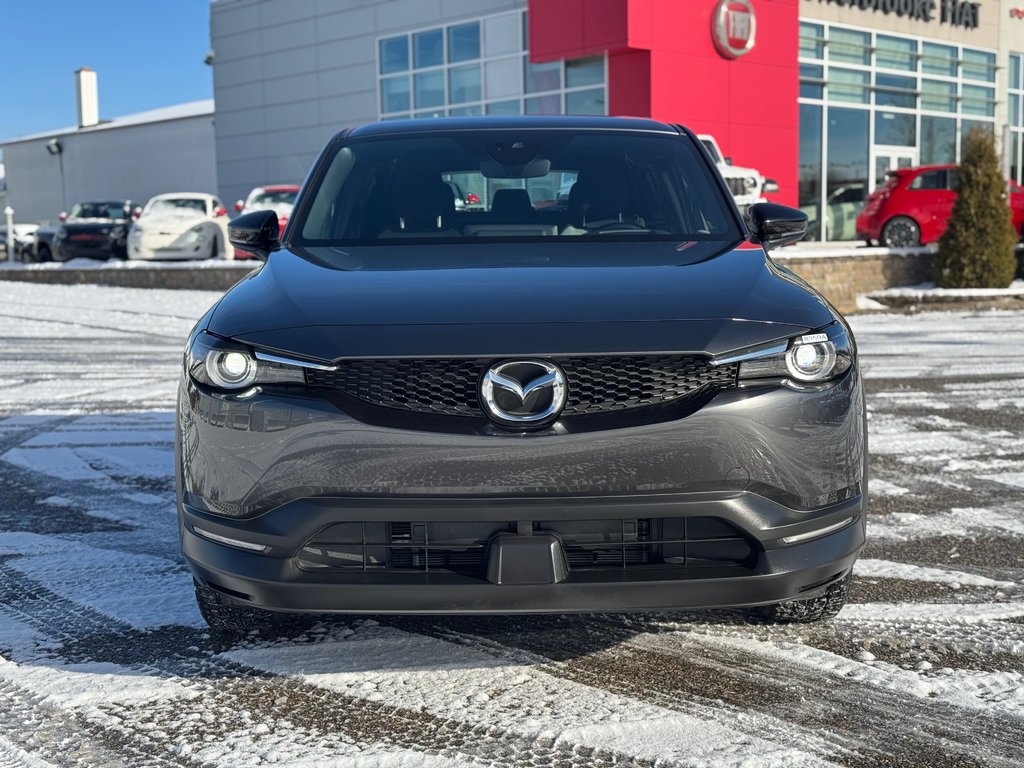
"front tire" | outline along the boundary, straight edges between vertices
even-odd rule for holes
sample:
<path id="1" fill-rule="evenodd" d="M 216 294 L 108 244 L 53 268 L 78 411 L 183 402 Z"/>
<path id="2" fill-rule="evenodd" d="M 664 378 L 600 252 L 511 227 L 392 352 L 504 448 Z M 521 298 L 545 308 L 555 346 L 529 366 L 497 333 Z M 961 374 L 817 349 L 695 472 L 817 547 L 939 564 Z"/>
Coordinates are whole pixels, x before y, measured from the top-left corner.
<path id="1" fill-rule="evenodd" d="M 889 220 L 882 229 L 880 240 L 882 245 L 892 248 L 908 248 L 921 246 L 921 234 L 919 225 L 911 218 L 904 216 L 898 216 Z"/>
<path id="2" fill-rule="evenodd" d="M 844 577 L 830 585 L 823 595 L 814 598 L 790 600 L 756 609 L 757 615 L 764 620 L 781 623 L 810 623 L 833 618 L 840 612 L 847 602 L 852 577 L 852 573 L 847 573 Z"/>
<path id="3" fill-rule="evenodd" d="M 194 582 L 196 600 L 200 613 L 217 639 L 226 642 L 234 642 L 242 639 L 253 632 L 264 634 L 283 623 L 282 618 L 276 614 L 258 609 L 237 606 L 226 603 L 218 592 L 197 582 Z"/>

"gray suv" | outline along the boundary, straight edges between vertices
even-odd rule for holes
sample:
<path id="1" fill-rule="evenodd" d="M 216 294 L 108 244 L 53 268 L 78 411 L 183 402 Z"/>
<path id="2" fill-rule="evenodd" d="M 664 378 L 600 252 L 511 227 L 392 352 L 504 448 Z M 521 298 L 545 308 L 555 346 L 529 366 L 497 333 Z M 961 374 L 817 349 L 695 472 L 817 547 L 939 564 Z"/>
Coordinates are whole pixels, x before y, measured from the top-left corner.
<path id="1" fill-rule="evenodd" d="M 344 131 L 331 140 L 314 164 L 281 240 L 274 211 L 255 212 L 232 221 L 231 242 L 267 262 L 232 289 L 200 320 L 187 342 L 179 394 L 176 455 L 180 534 L 203 614 L 216 630 L 245 631 L 287 613 L 555 613 L 751 607 L 773 620 L 813 620 L 834 615 L 845 602 L 851 569 L 863 545 L 866 507 L 864 398 L 853 337 L 842 317 L 806 283 L 772 261 L 767 250 L 803 237 L 806 215 L 778 205 L 758 204 L 742 219 L 718 173 L 692 133 L 679 126 L 626 118 L 548 117 L 393 121 Z M 448 179 L 481 192 L 479 206 L 457 209 Z"/>

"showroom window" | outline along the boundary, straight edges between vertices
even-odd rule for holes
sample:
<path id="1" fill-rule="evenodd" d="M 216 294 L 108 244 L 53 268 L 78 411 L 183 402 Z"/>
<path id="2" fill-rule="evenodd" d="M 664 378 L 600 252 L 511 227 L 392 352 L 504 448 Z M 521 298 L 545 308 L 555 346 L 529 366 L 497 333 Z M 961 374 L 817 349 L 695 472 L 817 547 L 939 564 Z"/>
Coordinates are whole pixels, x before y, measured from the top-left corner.
<path id="1" fill-rule="evenodd" d="M 800 22 L 800 168 L 799 205 L 809 215 L 811 239 L 855 240 L 855 220 L 866 194 L 881 185 L 890 171 L 918 165 L 958 162 L 963 137 L 975 126 L 995 131 L 996 91 L 996 54 L 991 51 L 815 21 Z M 1020 56 L 1016 56 L 1017 79 L 1011 70 L 1011 112 L 1016 103 L 1019 118 L 1024 99 Z M 1019 167 L 1022 150 L 1019 132 L 1016 149 Z M 816 168 L 821 181 L 816 184 L 809 178 Z"/>
<path id="2" fill-rule="evenodd" d="M 1019 184 L 1024 184 L 1024 54 L 1014 53 L 1009 56 L 1009 95 L 1008 104 L 1009 108 L 1008 119 L 1010 127 L 1010 144 L 1011 176 Z"/>
<path id="3" fill-rule="evenodd" d="M 606 61 L 604 56 L 542 63 L 530 63 L 527 53 L 526 13 L 515 12 L 383 37 L 378 42 L 378 104 L 381 119 L 474 115 L 545 114 L 607 114 Z"/>

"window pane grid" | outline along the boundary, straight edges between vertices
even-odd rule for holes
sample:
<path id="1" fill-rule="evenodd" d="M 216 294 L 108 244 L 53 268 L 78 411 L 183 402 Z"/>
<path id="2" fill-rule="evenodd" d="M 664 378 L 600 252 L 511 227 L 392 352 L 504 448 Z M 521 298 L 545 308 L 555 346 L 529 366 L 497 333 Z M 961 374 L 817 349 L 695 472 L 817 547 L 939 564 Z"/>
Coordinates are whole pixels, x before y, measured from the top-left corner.
<path id="1" fill-rule="evenodd" d="M 502 14 L 389 36 L 378 41 L 378 99 L 381 120 L 425 116 L 495 114 L 607 114 L 606 61 L 604 56 L 558 61 L 545 64 L 531 64 L 526 54 L 526 13 Z M 488 55 L 488 51 L 501 51 L 495 55 Z"/>
<path id="2" fill-rule="evenodd" d="M 995 132 L 995 109 L 1000 100 L 1010 96 L 1008 116 L 1011 150 L 1024 151 L 1024 54 L 1010 54 L 1008 78 L 1011 93 L 995 97 L 996 53 L 963 45 L 932 42 L 899 33 L 862 30 L 815 20 L 801 20 L 799 48 L 801 124 L 801 175 L 817 169 L 816 180 L 801 177 L 800 204 L 812 217 L 812 239 L 853 239 L 856 235 L 843 223 L 849 195 L 867 191 L 873 179 L 878 184 L 891 164 L 958 163 L 964 136 L 976 125 Z M 864 134 L 855 145 L 855 157 L 834 142 L 849 144 L 849 129 L 856 122 Z M 1015 172 L 1024 173 L 1024 157 L 1013 153 L 1010 160 Z M 849 174 L 851 164 L 859 170 Z M 854 119 L 859 112 L 864 122 Z"/>

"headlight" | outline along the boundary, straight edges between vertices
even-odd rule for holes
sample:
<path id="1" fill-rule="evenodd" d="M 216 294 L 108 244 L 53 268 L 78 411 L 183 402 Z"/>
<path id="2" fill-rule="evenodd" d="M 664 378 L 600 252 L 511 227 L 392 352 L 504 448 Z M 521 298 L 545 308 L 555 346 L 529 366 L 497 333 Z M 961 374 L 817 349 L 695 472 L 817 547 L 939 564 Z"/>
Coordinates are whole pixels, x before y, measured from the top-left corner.
<path id="1" fill-rule="evenodd" d="M 111 238 L 116 240 L 121 239 L 125 236 L 126 232 L 125 227 L 121 226 L 117 226 L 112 229 L 109 234 Z"/>
<path id="2" fill-rule="evenodd" d="M 788 371 L 792 377 L 802 381 L 820 381 L 833 377 L 838 361 L 837 349 L 832 341 L 807 342 L 795 340 L 794 345 L 789 348 L 786 354 L 786 363 Z"/>
<path id="3" fill-rule="evenodd" d="M 758 183 L 756 177 L 745 177 L 743 181 L 744 186 L 747 191 L 751 191 L 755 189 Z"/>
<path id="4" fill-rule="evenodd" d="M 851 339 L 843 326 L 837 322 L 817 333 L 807 334 L 782 342 L 741 351 L 715 359 L 715 364 L 739 363 L 738 376 L 739 380 L 780 380 L 798 385 L 826 382 L 843 374 L 854 364 L 855 350 Z"/>
<path id="5" fill-rule="evenodd" d="M 186 355 L 186 367 L 191 377 L 200 384 L 224 390 L 242 390 L 258 384 L 305 384 L 305 376 L 302 368 L 258 359 L 252 350 L 243 345 L 227 341 L 201 331 L 195 337 Z"/>

